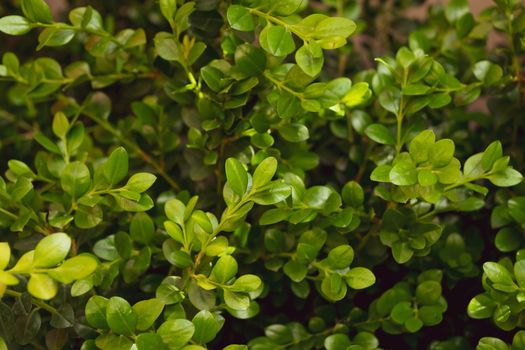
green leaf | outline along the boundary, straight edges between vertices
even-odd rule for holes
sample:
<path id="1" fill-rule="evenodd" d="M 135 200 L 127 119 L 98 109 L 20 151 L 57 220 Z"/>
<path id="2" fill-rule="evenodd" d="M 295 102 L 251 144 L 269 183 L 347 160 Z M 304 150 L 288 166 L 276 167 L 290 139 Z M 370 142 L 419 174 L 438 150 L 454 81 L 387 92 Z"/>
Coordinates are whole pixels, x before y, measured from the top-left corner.
<path id="1" fill-rule="evenodd" d="M 64 45 L 71 41 L 74 37 L 76 33 L 74 30 L 67 29 L 45 28 L 39 35 L 38 39 L 39 43 L 37 50 L 39 50 L 45 47 L 55 47 Z"/>
<path id="2" fill-rule="evenodd" d="M 394 184 L 400 186 L 407 186 L 416 184 L 418 180 L 417 177 L 417 171 L 415 166 L 412 162 L 403 160 L 396 163 L 392 168 L 389 174 L 389 180 Z"/>
<path id="3" fill-rule="evenodd" d="M 253 182 L 252 187 L 257 188 L 262 187 L 271 181 L 277 170 L 277 160 L 273 157 L 266 158 L 258 165 L 253 174 Z"/>
<path id="4" fill-rule="evenodd" d="M 248 293 L 253 292 L 257 290 L 261 287 L 262 283 L 261 279 L 257 276 L 250 274 L 240 276 L 231 286 L 230 289 L 235 292 L 243 292 Z"/>
<path id="5" fill-rule="evenodd" d="M 415 317 L 410 317 L 404 324 L 405 328 L 410 332 L 413 333 L 415 333 L 421 329 L 423 325 L 423 323 L 420 319 Z"/>
<path id="6" fill-rule="evenodd" d="M 525 286 L 525 260 L 518 260 L 514 265 L 514 274 L 517 282 L 520 288 L 524 288 Z"/>
<path id="7" fill-rule="evenodd" d="M 381 165 L 375 168 L 372 172 L 370 176 L 370 179 L 374 181 L 381 182 L 390 182 L 390 174 L 392 170 L 392 166 L 388 165 L 384 164 L 386 165 Z"/>
<path id="8" fill-rule="evenodd" d="M 111 330 L 116 333 L 121 335 L 130 336 L 134 334 L 138 321 L 138 316 L 127 301 L 120 297 L 116 296 L 109 299 L 106 309 L 106 317 L 107 323 Z"/>
<path id="9" fill-rule="evenodd" d="M 400 324 L 404 324 L 409 318 L 413 316 L 414 311 L 412 308 L 411 303 L 407 301 L 403 301 L 398 303 L 393 307 L 390 315 L 391 315 L 393 321 Z"/>
<path id="10" fill-rule="evenodd" d="M 372 93 L 367 82 L 358 82 L 352 86 L 342 99 L 341 102 L 345 104 L 349 108 L 353 108 L 361 105 L 367 101 L 371 97 Z"/>
<path id="11" fill-rule="evenodd" d="M 211 275 L 214 280 L 221 284 L 224 284 L 233 278 L 234 278 L 238 271 L 238 266 L 237 262 L 231 255 L 226 255 L 219 258 L 212 270 Z"/>
<path id="12" fill-rule="evenodd" d="M 484 337 L 479 340 L 478 346 L 477 344 L 476 350 L 509 350 L 508 346 L 505 342 L 500 339 L 492 337 Z"/>
<path id="13" fill-rule="evenodd" d="M 405 86 L 402 90 L 403 95 L 411 96 L 415 96 L 426 95 L 431 89 L 430 87 L 423 84 L 412 84 Z"/>
<path id="14" fill-rule="evenodd" d="M 215 92 L 219 92 L 223 89 L 224 85 L 224 75 L 220 69 L 210 66 L 206 66 L 201 68 L 200 73 L 201 76 L 210 89 Z"/>
<path id="15" fill-rule="evenodd" d="M 495 283 L 506 285 L 513 285 L 512 275 L 504 266 L 497 263 L 491 262 L 487 262 L 483 264 L 483 270 L 487 276 L 489 280 Z"/>
<path id="16" fill-rule="evenodd" d="M 330 17 L 321 21 L 317 24 L 313 33 L 315 37 L 321 39 L 325 38 L 340 37 L 345 39 L 351 35 L 356 29 L 356 24 L 352 21 L 346 18 L 340 17 Z"/>
<path id="17" fill-rule="evenodd" d="M 266 67 L 267 61 L 266 55 L 264 51 L 252 45 L 248 44 L 242 44 L 237 47 L 235 53 L 235 65 L 233 71 L 237 79 L 249 77 L 258 75 L 262 73 Z"/>
<path id="18" fill-rule="evenodd" d="M 92 256 L 88 254 L 83 254 L 74 257 L 65 261 L 64 263 L 57 267 L 48 271 L 49 276 L 58 281 L 65 284 L 69 284 L 77 280 L 82 279 L 88 276 L 93 273 L 96 269 L 98 265 L 97 260 Z"/>
<path id="19" fill-rule="evenodd" d="M 287 184 L 278 180 L 272 182 L 272 186 L 264 191 L 259 192 L 255 195 L 251 197 L 250 196 L 251 200 L 258 204 L 263 205 L 270 205 L 278 203 L 284 201 L 292 192 L 291 186 Z"/>
<path id="20" fill-rule="evenodd" d="M 468 314 L 471 317 L 475 319 L 482 319 L 491 317 L 497 304 L 487 295 L 483 294 L 479 294 L 470 301 L 467 308 Z"/>
<path id="21" fill-rule="evenodd" d="M 192 339 L 200 344 L 205 344 L 211 342 L 216 336 L 222 327 L 222 323 L 220 323 L 212 313 L 206 310 L 202 310 L 196 314 L 192 320 L 195 330 Z"/>
<path id="22" fill-rule="evenodd" d="M 429 154 L 432 150 L 435 142 L 435 133 L 431 130 L 425 130 L 417 135 L 409 144 L 409 151 L 410 155 L 416 163 L 423 163 L 429 159 Z"/>
<path id="23" fill-rule="evenodd" d="M 488 61 L 484 60 L 476 63 L 473 68 L 473 72 L 477 79 L 481 81 L 487 85 L 492 85 L 498 83 L 501 79 L 503 75 L 503 71 L 501 67 Z"/>
<path id="24" fill-rule="evenodd" d="M 332 269 L 342 269 L 348 267 L 352 262 L 354 258 L 354 252 L 352 247 L 348 245 L 342 245 L 332 249 L 328 254 L 326 261 Z"/>
<path id="25" fill-rule="evenodd" d="M 392 246 L 392 250 L 393 256 L 396 262 L 400 264 L 403 264 L 409 261 L 412 257 L 414 252 L 413 251 L 406 242 L 395 242 Z"/>
<path id="26" fill-rule="evenodd" d="M 231 189 L 238 195 L 242 197 L 245 193 L 248 186 L 248 174 L 242 163 L 235 158 L 228 158 L 226 161 L 226 178 Z"/>
<path id="27" fill-rule="evenodd" d="M 262 48 L 269 53 L 275 56 L 282 57 L 287 55 L 291 53 L 295 50 L 295 44 L 292 37 L 291 33 L 285 28 L 279 25 L 267 25 L 261 32 L 259 36 L 259 41 Z"/>
<path id="28" fill-rule="evenodd" d="M 430 170 L 426 169 L 418 172 L 418 181 L 420 185 L 425 186 L 432 186 L 437 183 L 438 177 Z"/>
<path id="29" fill-rule="evenodd" d="M 109 328 L 106 318 L 106 311 L 109 300 L 101 296 L 96 295 L 90 298 L 87 303 L 85 308 L 85 312 L 86 318 L 89 324 L 94 327 L 101 329 L 105 329 Z"/>
<path id="30" fill-rule="evenodd" d="M 165 17 L 166 21 L 167 19 L 170 23 L 174 23 L 175 14 L 177 9 L 177 1 L 175 0 L 159 0 L 159 4 L 162 15 Z"/>
<path id="31" fill-rule="evenodd" d="M 20 201 L 21 200 L 33 189 L 33 186 L 32 182 L 25 177 L 19 177 L 16 182 L 14 186 L 11 189 L 11 198 L 16 201 Z"/>
<path id="32" fill-rule="evenodd" d="M 376 279 L 373 273 L 369 269 L 361 267 L 356 267 L 347 272 L 345 276 L 345 280 L 349 287 L 356 290 L 363 289 L 367 288 L 371 286 L 375 283 Z"/>
<path id="33" fill-rule="evenodd" d="M 436 325 L 442 322 L 443 318 L 442 310 L 441 305 L 440 307 L 438 303 L 438 306 L 424 306 L 418 309 L 418 318 L 427 326 L 431 326 Z"/>
<path id="34" fill-rule="evenodd" d="M 184 62 L 184 57 L 182 51 L 181 45 L 175 40 L 174 36 L 168 33 L 160 32 L 155 36 L 154 41 L 156 51 L 160 57 L 168 61 L 173 61 Z"/>
<path id="35" fill-rule="evenodd" d="M 9 244 L 6 242 L 0 242 L 0 271 L 5 270 L 5 269 L 8 265 L 10 261 L 11 254 L 11 250 Z"/>
<path id="36" fill-rule="evenodd" d="M 136 339 L 135 343 L 137 347 L 137 350 L 167 350 L 166 346 L 163 342 L 161 336 L 155 333 L 140 333 Z"/>
<path id="37" fill-rule="evenodd" d="M 278 344 L 282 344 L 284 345 L 293 341 L 293 334 L 291 329 L 285 325 L 278 324 L 274 324 L 269 326 L 265 328 L 265 335 L 274 342 Z"/>
<path id="38" fill-rule="evenodd" d="M 35 177 L 34 173 L 32 171 L 28 165 L 23 162 L 16 160 L 9 160 L 8 163 L 9 170 L 10 170 L 18 176 L 22 176 Z"/>
<path id="39" fill-rule="evenodd" d="M 10 16 L 0 17 L 0 32 L 10 35 L 24 35 L 32 29 L 30 22 L 26 18 L 21 16 L 12 15 Z"/>
<path id="40" fill-rule="evenodd" d="M 126 150 L 122 147 L 119 147 L 113 151 L 104 165 L 104 175 L 107 181 L 112 185 L 116 184 L 122 180 L 126 176 L 128 172 L 128 155 Z"/>
<path id="41" fill-rule="evenodd" d="M 68 17 L 72 24 L 76 27 L 89 29 L 94 30 L 99 30 L 104 31 L 103 20 L 99 12 L 88 6 L 89 7 L 81 7 L 75 8 L 71 10 Z"/>
<path id="42" fill-rule="evenodd" d="M 523 181 L 523 175 L 518 171 L 509 167 L 504 170 L 494 173 L 488 176 L 487 179 L 495 185 L 501 187 L 509 187 L 517 185 Z"/>
<path id="43" fill-rule="evenodd" d="M 79 228 L 87 229 L 92 228 L 96 226 L 102 222 L 103 216 L 102 209 L 98 206 L 88 207 L 90 206 L 79 205 L 75 212 L 74 219 L 75 225 Z"/>
<path id="44" fill-rule="evenodd" d="M 0 350 L 8 350 L 7 344 L 6 343 L 4 339 L 5 338 L 0 337 Z"/>
<path id="45" fill-rule="evenodd" d="M 168 218 L 181 226 L 184 226 L 185 218 L 185 213 L 186 207 L 183 202 L 175 198 L 173 198 L 166 202 L 165 207 L 165 211 L 166 215 Z"/>
<path id="46" fill-rule="evenodd" d="M 129 350 L 133 346 L 133 342 L 125 336 L 121 335 L 117 335 L 109 333 L 100 335 L 96 338 L 95 342 L 97 349 L 108 350 Z"/>
<path id="47" fill-rule="evenodd" d="M 486 148 L 481 159 L 481 165 L 484 171 L 488 171 L 491 170 L 495 162 L 499 159 L 503 157 L 503 153 L 502 146 L 501 142 L 497 141 L 494 141 Z"/>
<path id="48" fill-rule="evenodd" d="M 131 176 L 124 187 L 128 190 L 137 193 L 141 193 L 149 189 L 153 184 L 156 180 L 157 177 L 155 175 L 148 173 L 138 173 Z"/>
<path id="49" fill-rule="evenodd" d="M 144 331 L 152 327 L 154 323 L 160 315 L 164 308 L 164 304 L 158 299 L 153 299 L 143 300 L 138 302 L 132 306 L 134 313 L 138 316 L 137 320 L 136 329 L 140 331 Z"/>
<path id="50" fill-rule="evenodd" d="M 78 198 L 84 194 L 88 191 L 91 185 L 91 176 L 90 172 L 88 168 L 85 164 L 78 161 L 75 161 L 68 164 L 64 169 L 62 175 L 61 173 L 60 181 L 62 189 L 73 197 Z"/>
<path id="51" fill-rule="evenodd" d="M 323 52 L 320 46 L 314 42 L 303 44 L 303 46 L 297 51 L 296 50 L 295 59 L 300 68 L 307 74 L 312 77 L 317 76 L 321 71 L 323 67 L 324 61 L 324 57 Z"/>
<path id="52" fill-rule="evenodd" d="M 281 126 L 278 130 L 279 134 L 287 141 L 295 143 L 305 141 L 309 138 L 309 130 L 305 125 L 296 123 L 288 124 Z"/>
<path id="53" fill-rule="evenodd" d="M 329 275 L 323 279 L 321 285 L 321 289 L 325 296 L 330 300 L 334 301 L 338 301 L 344 298 L 347 291 L 347 287 L 341 276 L 337 272 Z"/>
<path id="54" fill-rule="evenodd" d="M 415 61 L 415 56 L 413 52 L 409 49 L 406 47 L 401 47 L 397 52 L 396 56 L 396 60 L 402 67 L 406 69 L 407 68 Z"/>
<path id="55" fill-rule="evenodd" d="M 330 335 L 324 339 L 324 347 L 328 350 L 344 350 L 351 349 L 352 342 L 351 344 L 349 337 L 345 334 L 337 333 L 338 334 L 334 334 Z"/>
<path id="56" fill-rule="evenodd" d="M 255 29 L 255 22 L 253 16 L 250 12 L 248 8 L 240 5 L 229 5 L 227 12 L 227 18 L 230 25 L 233 29 L 241 31 L 251 31 Z"/>
<path id="57" fill-rule="evenodd" d="M 22 0 L 22 10 L 24 14 L 30 21 L 35 22 L 48 23 L 52 23 L 53 20 L 50 8 L 44 0 Z"/>
<path id="58" fill-rule="evenodd" d="M 354 208 L 359 208 L 363 205 L 364 201 L 364 191 L 360 184 L 354 181 L 348 181 L 344 186 L 341 193 L 344 203 L 348 204 Z"/>
<path id="59" fill-rule="evenodd" d="M 67 118 L 63 112 L 59 112 L 57 113 L 56 113 L 53 119 L 52 127 L 54 134 L 58 137 L 62 139 L 65 139 L 69 130 L 70 126 L 69 122 Z"/>
<path id="60" fill-rule="evenodd" d="M 65 259 L 71 247 L 71 239 L 66 233 L 55 233 L 45 237 L 39 241 L 35 249 L 33 260 L 33 267 L 54 267 Z"/>
<path id="61" fill-rule="evenodd" d="M 441 139 L 435 143 L 429 153 L 429 159 L 432 163 L 434 167 L 443 167 L 449 164 L 452 160 L 454 155 L 455 149 L 455 145 L 453 141 L 449 139 Z"/>
<path id="62" fill-rule="evenodd" d="M 58 286 L 56 282 L 50 277 L 44 274 L 35 273 L 30 275 L 31 276 L 27 285 L 27 289 L 30 294 L 37 298 L 44 300 L 49 300 L 55 297 L 58 291 Z"/>
<path id="63" fill-rule="evenodd" d="M 442 289 L 440 283 L 433 281 L 424 281 L 417 286 L 416 291 L 416 297 L 419 304 L 424 305 L 432 305 L 438 303 L 440 296 L 441 298 Z"/>
<path id="64" fill-rule="evenodd" d="M 61 152 L 57 145 L 47 137 L 41 133 L 37 133 L 35 136 L 35 141 L 36 141 L 46 149 L 51 152 L 57 154 L 61 154 Z"/>
<path id="65" fill-rule="evenodd" d="M 306 276 L 308 271 L 307 266 L 298 262 L 294 260 L 290 260 L 283 266 L 283 270 L 286 275 L 293 281 L 295 282 L 299 282 L 303 280 Z"/>
<path id="66" fill-rule="evenodd" d="M 392 145 L 396 143 L 395 139 L 391 132 L 388 128 L 381 124 L 370 124 L 364 131 L 367 136 L 374 141 L 378 143 L 388 145 Z"/>
<path id="67" fill-rule="evenodd" d="M 168 347 L 171 350 L 177 350 L 181 348 L 188 343 L 191 339 L 195 331 L 195 327 L 191 321 L 184 319 L 170 319 L 165 322 L 158 328 L 157 332 L 161 337 L 163 341 Z"/>
<path id="68" fill-rule="evenodd" d="M 150 216 L 144 213 L 138 213 L 133 216 L 130 225 L 130 234 L 133 240 L 142 244 L 147 245 L 153 239 L 155 228 L 153 221 Z"/>
<path id="69" fill-rule="evenodd" d="M 467 0 L 451 0 L 448 4 L 445 9 L 445 13 L 446 17 L 449 22 L 454 22 L 456 21 L 466 14 L 469 13 L 469 5 Z"/>
<path id="70" fill-rule="evenodd" d="M 229 290 L 224 290 L 223 293 L 224 300 L 227 306 L 228 307 L 234 310 L 241 311 L 248 310 L 250 306 L 250 300 L 249 296 L 243 293 L 234 292 Z"/>
<path id="71" fill-rule="evenodd" d="M 522 241 L 522 234 L 513 227 L 505 227 L 500 230 L 496 235 L 495 240 L 495 245 L 497 249 L 503 252 L 511 252 L 517 250 L 521 247 Z"/>
<path id="72" fill-rule="evenodd" d="M 156 290 L 156 298 L 163 302 L 164 304 L 169 305 L 178 303 L 184 299 L 184 293 L 179 289 L 180 285 L 180 277 L 174 276 L 167 276 L 162 282 Z"/>

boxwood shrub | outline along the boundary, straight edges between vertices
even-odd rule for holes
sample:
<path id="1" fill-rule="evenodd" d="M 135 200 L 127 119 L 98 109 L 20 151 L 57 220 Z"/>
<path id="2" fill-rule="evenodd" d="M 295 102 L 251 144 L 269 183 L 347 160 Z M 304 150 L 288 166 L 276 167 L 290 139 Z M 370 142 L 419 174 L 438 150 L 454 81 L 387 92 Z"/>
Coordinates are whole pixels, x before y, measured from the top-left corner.
<path id="1" fill-rule="evenodd" d="M 520 0 L 497 0 L 475 15 L 466 0 L 452 0 L 441 6 L 417 1 L 297 0 L 195 0 L 94 1 L 8 0 L 0 4 L 0 318 L 0 349 L 165 350 L 223 349 L 228 350 L 324 349 L 333 350 L 413 349 L 444 350 L 525 350 L 525 187 L 522 174 L 525 163 L 525 5 Z"/>

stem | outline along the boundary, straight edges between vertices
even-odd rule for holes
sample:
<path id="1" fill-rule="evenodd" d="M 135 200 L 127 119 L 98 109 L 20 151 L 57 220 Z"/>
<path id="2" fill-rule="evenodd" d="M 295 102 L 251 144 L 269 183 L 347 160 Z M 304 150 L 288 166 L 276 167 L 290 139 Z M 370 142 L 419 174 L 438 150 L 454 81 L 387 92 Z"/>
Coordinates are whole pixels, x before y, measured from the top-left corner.
<path id="1" fill-rule="evenodd" d="M 18 216 L 0 207 L 0 213 L 1 213 L 15 220 L 19 217 Z"/>
<path id="2" fill-rule="evenodd" d="M 214 237 L 216 237 L 222 230 L 223 225 L 225 224 L 236 211 L 250 200 L 250 194 L 248 194 L 232 207 L 227 207 L 224 213 L 221 218 L 220 222 L 213 232 L 209 236 L 202 246 L 200 251 L 195 260 L 194 268 L 191 270 L 195 271 L 197 270 L 205 253 L 207 247 Z"/>
<path id="3" fill-rule="evenodd" d="M 107 131 L 115 136 L 122 143 L 154 168 L 156 172 L 164 178 L 170 185 L 175 191 L 180 191 L 180 186 L 174 179 L 170 177 L 162 166 L 148 154 L 140 148 L 137 144 L 123 136 L 120 131 L 116 129 L 109 123 L 105 120 L 99 118 L 92 115 L 87 115 L 88 117 Z"/>
<path id="4" fill-rule="evenodd" d="M 155 78 L 156 74 L 153 72 L 145 72 L 143 73 L 115 73 L 95 76 L 91 75 L 86 76 L 90 82 L 99 79 L 123 80 L 130 79 Z M 41 83 L 67 85 L 72 83 L 76 80 L 72 78 L 54 79 L 48 79 L 44 78 L 38 81 Z M 17 77 L 0 77 L 0 81 L 11 82 L 16 82 L 29 85 L 29 82 L 24 79 Z"/>
<path id="5" fill-rule="evenodd" d="M 297 340 L 291 342 L 274 348 L 274 349 L 278 350 L 282 349 L 286 349 L 293 346 L 298 345 L 304 342 L 309 340 L 314 337 L 324 336 L 329 334 L 333 332 L 336 326 L 329 328 L 321 332 L 312 334 L 309 334 L 305 337 L 301 339 Z"/>
<path id="6" fill-rule="evenodd" d="M 355 249 L 356 254 L 362 250 L 366 245 L 366 244 L 371 237 L 376 235 L 378 234 L 381 227 L 381 223 L 382 223 L 381 219 L 374 219 L 374 224 L 370 229 L 364 236 L 360 241 L 358 245 Z"/>
<path id="7" fill-rule="evenodd" d="M 446 192 L 453 189 L 464 185 L 468 183 L 482 179 L 487 175 L 490 175 L 488 174 L 484 174 L 484 176 L 482 176 L 474 178 L 467 178 L 460 182 L 455 184 L 450 185 L 444 188 L 444 192 Z"/>
<path id="8" fill-rule="evenodd" d="M 300 38 L 304 41 L 307 41 L 307 37 L 305 34 L 298 30 L 288 23 L 282 20 L 267 13 L 258 10 L 253 8 L 248 9 L 252 14 L 256 15 L 265 19 L 269 22 L 280 25 L 284 27 L 291 32 Z"/>
<path id="9" fill-rule="evenodd" d="M 518 106 L 522 106 L 522 99 L 523 89 L 522 84 L 523 80 L 521 74 L 519 58 L 514 39 L 514 31 L 512 17 L 510 13 L 506 13 L 508 29 L 507 30 L 509 43 L 512 56 L 512 66 L 514 73 L 516 77 L 518 93 L 517 100 L 518 98 Z M 516 114 L 513 119 L 512 142 L 512 146 L 517 146 L 520 125 L 521 119 L 520 120 L 521 114 Z"/>
<path id="10" fill-rule="evenodd" d="M 37 22 L 32 24 L 33 27 L 47 28 L 51 28 L 61 30 L 70 30 L 78 32 L 83 32 L 105 38 L 107 38 L 114 43 L 120 48 L 124 48 L 124 45 L 118 41 L 118 39 L 114 37 L 109 33 L 102 30 L 98 30 L 92 29 L 85 27 L 84 28 L 78 27 L 64 23 L 56 23 L 50 24 Z"/>
<path id="11" fill-rule="evenodd" d="M 399 109 L 396 115 L 397 126 L 396 131 L 396 153 L 399 154 L 401 150 L 402 146 L 402 125 L 404 117 L 404 102 L 403 95 L 401 95 Z"/>
<path id="12" fill-rule="evenodd" d="M 262 74 L 269 80 L 280 89 L 286 91 L 296 97 L 302 100 L 304 100 L 304 95 L 292 89 L 287 86 L 281 81 L 277 79 L 270 73 L 266 71 Z"/>
<path id="13" fill-rule="evenodd" d="M 32 304 L 53 314 L 60 315 L 60 314 L 57 309 L 51 306 L 43 301 L 33 298 L 31 298 Z M 18 298 L 22 297 L 22 293 L 8 289 L 5 290 L 5 295 L 8 295 L 13 297 Z"/>

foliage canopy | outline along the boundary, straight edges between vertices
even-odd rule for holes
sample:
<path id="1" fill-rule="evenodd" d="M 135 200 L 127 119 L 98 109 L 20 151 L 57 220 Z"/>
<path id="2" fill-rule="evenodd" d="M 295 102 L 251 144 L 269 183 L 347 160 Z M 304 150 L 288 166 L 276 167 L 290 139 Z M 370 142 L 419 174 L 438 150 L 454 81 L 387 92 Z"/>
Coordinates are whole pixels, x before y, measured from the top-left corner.
<path id="1" fill-rule="evenodd" d="M 385 349 L 510 350 L 525 349 L 525 290 L 525 148 L 521 137 L 525 131 L 525 5 L 517 0 L 495 0 L 493 5 L 474 17 L 466 0 L 452 0 L 446 5 L 430 7 L 425 22 L 407 18 L 413 2 L 334 0 L 175 0 L 108 2 L 91 1 L 92 6 L 72 6 L 64 15 L 56 14 L 45 0 L 21 0 L 0 4 L 0 126 L 2 176 L 0 180 L 0 349 L 61 349 L 104 350 L 293 349 L 364 350 Z"/>

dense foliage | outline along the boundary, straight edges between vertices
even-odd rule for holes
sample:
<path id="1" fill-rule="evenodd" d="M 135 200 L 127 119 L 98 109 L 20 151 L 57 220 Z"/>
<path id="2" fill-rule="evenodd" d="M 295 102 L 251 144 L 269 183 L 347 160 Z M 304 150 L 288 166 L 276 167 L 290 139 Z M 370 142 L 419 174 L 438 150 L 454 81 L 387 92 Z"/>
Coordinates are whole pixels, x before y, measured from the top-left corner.
<path id="1" fill-rule="evenodd" d="M 0 3 L 0 144 L 3 175 L 0 180 L 0 349 L 61 349 L 104 350 L 293 349 L 364 350 L 383 349 L 510 350 L 525 349 L 525 290 L 525 149 L 522 137 L 525 132 L 525 6 L 520 0 L 497 0 L 475 17 L 464 0 L 428 8 L 427 18 L 421 21 L 409 15 L 415 1 L 294 0 L 205 0 L 89 1 L 90 7 L 71 0 L 65 13 L 53 12 L 45 0 L 7 0 Z"/>

